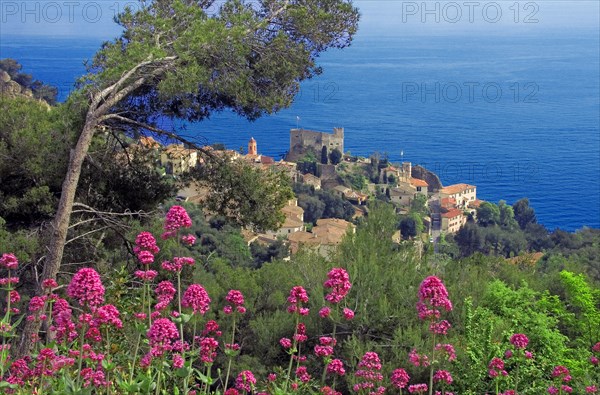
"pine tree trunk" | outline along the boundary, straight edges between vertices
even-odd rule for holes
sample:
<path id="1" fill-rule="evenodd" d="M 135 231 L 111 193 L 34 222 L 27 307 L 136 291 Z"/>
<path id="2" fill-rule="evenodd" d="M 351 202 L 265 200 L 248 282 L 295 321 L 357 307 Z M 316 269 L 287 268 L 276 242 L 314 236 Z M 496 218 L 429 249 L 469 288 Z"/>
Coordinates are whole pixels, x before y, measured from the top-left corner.
<path id="1" fill-rule="evenodd" d="M 62 186 L 62 190 L 58 208 L 54 219 L 51 224 L 51 236 L 45 261 L 42 277 L 42 281 L 46 279 L 56 279 L 59 270 L 63 255 L 64 247 L 66 241 L 73 204 L 83 163 L 89 149 L 96 126 L 96 118 L 92 117 L 87 119 L 86 123 L 75 147 L 71 152 L 68 168 L 65 179 Z M 26 321 L 15 355 L 18 358 L 29 354 L 33 346 L 33 336 L 40 332 L 41 320 Z M 40 282 L 37 295 L 43 295 Z"/>

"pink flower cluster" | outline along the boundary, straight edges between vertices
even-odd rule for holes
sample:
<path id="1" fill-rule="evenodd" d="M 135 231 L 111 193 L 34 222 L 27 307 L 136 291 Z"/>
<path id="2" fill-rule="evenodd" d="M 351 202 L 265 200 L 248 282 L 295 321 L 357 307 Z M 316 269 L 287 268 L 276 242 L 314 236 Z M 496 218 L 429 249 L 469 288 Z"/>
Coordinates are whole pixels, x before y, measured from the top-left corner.
<path id="1" fill-rule="evenodd" d="M 172 206 L 168 212 L 165 220 L 164 229 L 168 232 L 175 232 L 182 228 L 187 228 L 191 227 L 192 223 L 190 218 L 187 212 L 183 207 L 179 206 Z"/>
<path id="2" fill-rule="evenodd" d="M 528 346 L 529 341 L 528 337 L 524 334 L 522 334 L 516 333 L 518 334 L 513 334 L 510 339 L 510 343 L 518 349 L 524 349 Z"/>
<path id="3" fill-rule="evenodd" d="M 8 269 L 9 270 L 13 270 L 17 269 L 18 265 L 18 260 L 16 256 L 14 254 L 10 253 L 4 253 L 0 258 L 0 267 L 4 267 Z"/>
<path id="4" fill-rule="evenodd" d="M 217 340 L 211 337 L 205 337 L 200 340 L 200 358 L 203 363 L 208 364 L 212 364 L 217 355 L 217 351 L 219 344 Z"/>
<path id="5" fill-rule="evenodd" d="M 310 381 L 311 377 L 307 370 L 307 366 L 299 366 L 296 370 L 295 372 L 296 376 L 302 383 L 306 383 Z"/>
<path id="6" fill-rule="evenodd" d="M 223 310 L 225 314 L 232 314 L 234 309 L 241 314 L 243 314 L 246 312 L 246 308 L 243 305 L 245 302 L 243 294 L 238 290 L 230 290 L 227 295 L 226 300 L 232 305 L 226 305 Z"/>
<path id="7" fill-rule="evenodd" d="M 451 302 L 448 297 L 448 293 L 442 281 L 437 276 L 429 276 L 423 280 L 423 281 L 420 285 L 418 294 L 419 298 L 419 302 L 417 305 L 418 314 L 421 319 L 426 319 L 433 316 L 439 318 L 440 312 L 435 308 L 440 307 L 447 311 L 451 311 L 453 307 Z"/>
<path id="8" fill-rule="evenodd" d="M 197 284 L 191 284 L 188 288 L 184 293 L 181 303 L 183 307 L 193 308 L 192 309 L 194 313 L 199 313 L 203 316 L 209 309 L 211 300 L 206 291 L 201 285 Z"/>
<path id="9" fill-rule="evenodd" d="M 423 394 L 426 392 L 427 392 L 428 388 L 427 384 L 423 384 L 418 384 L 410 385 L 408 388 L 409 393 L 414 394 L 412 393 Z"/>
<path id="10" fill-rule="evenodd" d="M 306 291 L 303 287 L 299 286 L 294 286 L 290 291 L 289 297 L 286 299 L 289 305 L 287 309 L 289 313 L 297 313 L 301 315 L 305 316 L 309 314 L 309 309 L 302 305 L 308 303 L 309 299 Z"/>
<path id="11" fill-rule="evenodd" d="M 67 289 L 67 295 L 72 298 L 77 300 L 81 306 L 87 306 L 93 308 L 101 305 L 104 301 L 105 290 L 99 274 L 93 268 L 82 268 L 73 277 Z"/>
<path id="12" fill-rule="evenodd" d="M 325 299 L 329 302 L 334 304 L 338 303 L 345 298 L 351 288 L 352 285 L 349 280 L 349 276 L 346 270 L 342 268 L 332 268 L 327 275 L 328 279 L 323 284 L 326 289 L 331 289 L 330 293 L 325 296 Z"/>
<path id="13" fill-rule="evenodd" d="M 341 360 L 337 359 L 333 359 L 327 366 L 327 374 L 333 374 L 341 376 L 345 375 L 345 371 L 343 362 Z"/>
<path id="14" fill-rule="evenodd" d="M 456 354 L 453 345 L 449 344 L 438 344 L 434 347 L 436 351 L 443 350 L 446 354 L 448 361 L 452 361 L 456 360 Z"/>
<path id="15" fill-rule="evenodd" d="M 404 388 L 408 385 L 410 378 L 410 377 L 407 372 L 403 369 L 399 368 L 400 369 L 395 369 L 392 373 L 391 378 L 391 382 L 393 386 L 399 389 L 403 389 Z"/>
<path id="16" fill-rule="evenodd" d="M 450 373 L 446 370 L 437 370 L 433 376 L 433 380 L 436 382 L 442 382 L 449 385 L 453 382 L 453 379 Z"/>
<path id="17" fill-rule="evenodd" d="M 335 346 L 336 342 L 335 338 L 329 337 L 320 337 L 319 341 L 320 345 L 315 345 L 314 350 L 315 354 L 320 357 L 330 357 L 333 353 L 333 347 Z"/>
<path id="18" fill-rule="evenodd" d="M 375 391 L 370 393 L 377 394 L 383 394 L 385 390 L 385 387 L 377 385 L 383 380 L 383 376 L 380 372 L 382 366 L 378 354 L 374 352 L 366 352 L 360 362 L 359 362 L 357 371 L 355 372 L 355 376 L 362 380 L 353 386 L 354 391 L 358 392 L 364 389 L 375 389 Z"/>
<path id="19" fill-rule="evenodd" d="M 156 244 L 156 240 L 153 235 L 149 232 L 142 232 L 137 235 L 135 242 L 134 252 L 137 256 L 139 261 L 144 265 L 148 265 L 154 262 L 154 255 L 158 253 L 160 250 Z"/>
<path id="20" fill-rule="evenodd" d="M 421 366 L 426 367 L 430 365 L 429 359 L 427 355 L 423 354 L 423 355 L 418 354 L 414 348 L 409 354 L 409 359 L 410 363 L 417 367 Z"/>
<path id="21" fill-rule="evenodd" d="M 154 307 L 155 311 L 160 311 L 166 308 L 170 303 L 173 299 L 177 291 L 172 283 L 168 281 L 162 281 L 156 286 L 155 291 L 157 297 L 158 303 Z"/>
<path id="22" fill-rule="evenodd" d="M 241 372 L 237 377 L 235 386 L 238 390 L 247 392 L 251 392 L 257 381 L 252 372 L 247 370 Z"/>
<path id="23" fill-rule="evenodd" d="M 503 360 L 499 358 L 495 357 L 490 361 L 490 362 L 488 366 L 488 375 L 492 378 L 494 378 L 500 376 L 507 376 L 508 374 L 506 370 L 505 369 L 505 365 Z"/>

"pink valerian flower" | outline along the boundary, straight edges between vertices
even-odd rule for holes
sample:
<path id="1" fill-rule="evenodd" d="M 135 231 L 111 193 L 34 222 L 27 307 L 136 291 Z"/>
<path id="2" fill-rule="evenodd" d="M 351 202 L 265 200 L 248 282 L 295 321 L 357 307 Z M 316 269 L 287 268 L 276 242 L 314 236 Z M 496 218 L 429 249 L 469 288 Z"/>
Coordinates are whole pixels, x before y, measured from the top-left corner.
<path id="1" fill-rule="evenodd" d="M 345 371 L 343 362 L 341 360 L 337 359 L 333 359 L 327 366 L 327 374 L 333 374 L 341 376 L 345 375 Z"/>
<path id="2" fill-rule="evenodd" d="M 245 302 L 243 294 L 238 290 L 230 290 L 226 296 L 226 300 L 234 306 L 228 305 L 224 306 L 223 310 L 225 314 L 232 314 L 234 310 L 241 314 L 245 314 L 246 310 L 243 306 Z"/>
<path id="3" fill-rule="evenodd" d="M 0 267 L 5 267 L 9 270 L 13 270 L 17 269 L 18 265 L 18 260 L 16 256 L 14 254 L 10 253 L 4 253 L 0 258 Z"/>
<path id="4" fill-rule="evenodd" d="M 35 296 L 30 299 L 28 310 L 31 312 L 36 312 L 42 309 L 45 305 L 45 304 L 47 297 L 45 296 Z"/>
<path id="5" fill-rule="evenodd" d="M 306 327 L 304 323 L 298 323 L 295 335 L 294 336 L 294 340 L 299 343 L 305 342 L 308 338 L 306 334 Z"/>
<path id="6" fill-rule="evenodd" d="M 354 311 L 348 308 L 344 308 L 343 311 L 344 318 L 347 320 L 351 320 L 353 319 L 355 314 Z"/>
<path id="7" fill-rule="evenodd" d="M 178 272 L 182 270 L 183 265 L 181 261 L 176 262 L 164 261 L 161 264 L 161 269 L 173 272 Z"/>
<path id="8" fill-rule="evenodd" d="M 449 372 L 445 370 L 437 370 L 434 375 L 433 380 L 436 382 L 443 382 L 449 385 L 453 382 L 452 376 L 451 376 L 450 372 Z"/>
<path id="9" fill-rule="evenodd" d="M 518 334 L 513 334 L 510 339 L 510 343 L 518 349 L 524 349 L 528 346 L 529 341 L 528 337 L 524 334 L 520 334 L 516 333 Z"/>
<path id="10" fill-rule="evenodd" d="M 217 337 L 221 337 L 222 333 L 219 329 L 219 326 L 217 322 L 213 320 L 209 320 L 205 325 L 205 327 L 202 333 L 205 336 L 212 333 L 213 334 Z"/>
<path id="11" fill-rule="evenodd" d="M 417 367 L 421 366 L 426 367 L 430 365 L 428 358 L 428 356 L 424 354 L 423 355 L 419 355 L 414 348 L 409 354 L 409 359 L 410 363 Z"/>
<path id="12" fill-rule="evenodd" d="M 391 381 L 392 385 L 399 389 L 403 389 L 407 386 L 410 379 L 410 378 L 408 374 L 404 369 L 400 368 L 399 369 L 395 369 L 392 373 L 391 377 Z"/>
<path id="13" fill-rule="evenodd" d="M 196 237 L 194 235 L 190 234 L 189 234 L 181 237 L 182 242 L 187 245 L 189 246 L 193 246 L 194 245 L 196 241 Z"/>
<path id="14" fill-rule="evenodd" d="M 81 370 L 81 376 L 84 380 L 84 387 L 88 387 L 92 386 L 97 387 L 102 387 L 110 385 L 105 379 L 105 375 L 102 369 L 98 368 L 97 370 L 92 370 L 94 369 L 88 367 Z"/>
<path id="15" fill-rule="evenodd" d="M 122 328 L 123 324 L 120 318 L 120 313 L 116 307 L 111 304 L 101 306 L 101 307 L 97 309 L 95 313 L 97 318 L 96 318 L 99 325 L 109 325 L 114 327 L 118 329 Z"/>
<path id="16" fill-rule="evenodd" d="M 299 286 L 294 286 L 290 291 L 289 297 L 286 299 L 289 304 L 287 311 L 292 314 L 297 312 L 301 315 L 308 315 L 310 309 L 303 307 L 303 304 L 308 303 L 308 296 L 306 291 L 303 287 Z"/>
<path id="17" fill-rule="evenodd" d="M 554 386 L 551 386 L 547 388 L 547 390 L 548 394 L 553 395 L 557 395 L 559 394 L 559 390 L 558 388 Z"/>
<path id="18" fill-rule="evenodd" d="M 515 390 L 508 390 L 504 392 L 499 395 L 517 395 Z"/>
<path id="19" fill-rule="evenodd" d="M 238 390 L 248 392 L 252 391 L 257 381 L 252 372 L 247 370 L 241 372 L 237 377 L 235 386 Z"/>
<path id="20" fill-rule="evenodd" d="M 230 388 L 226 391 L 225 391 L 224 395 L 240 395 L 237 389 L 233 388 Z"/>
<path id="21" fill-rule="evenodd" d="M 596 366 L 599 365 L 599 358 L 595 356 L 591 356 L 590 358 L 590 362 L 591 364 Z"/>
<path id="22" fill-rule="evenodd" d="M 182 354 L 174 353 L 172 359 L 173 368 L 174 368 L 178 369 L 183 367 L 185 362 L 184 358 L 180 355 Z"/>
<path id="23" fill-rule="evenodd" d="M 488 366 L 488 375 L 492 378 L 498 377 L 500 375 L 505 376 L 509 375 L 505 369 L 505 365 L 503 360 L 499 358 L 495 357 L 490 361 L 490 362 Z"/>
<path id="24" fill-rule="evenodd" d="M 227 301 L 235 306 L 239 306 L 244 304 L 245 302 L 243 295 L 239 290 L 230 290 L 227 295 L 226 297 L 226 301 Z"/>
<path id="25" fill-rule="evenodd" d="M 176 231 L 182 228 L 187 228 L 191 227 L 192 223 L 190 218 L 187 212 L 183 207 L 179 206 L 172 206 L 169 211 L 166 215 L 164 227 L 165 231 Z"/>
<path id="26" fill-rule="evenodd" d="M 288 338 L 281 338 L 279 341 L 280 344 L 283 348 L 288 349 L 292 347 L 292 343 L 290 339 Z"/>
<path id="27" fill-rule="evenodd" d="M 586 393 L 592 394 L 596 394 L 598 391 L 596 385 L 590 385 L 592 386 L 587 386 L 585 389 Z"/>
<path id="28" fill-rule="evenodd" d="M 46 279 L 42 281 L 42 288 L 47 290 L 51 290 L 58 287 L 58 283 L 53 279 Z"/>
<path id="29" fill-rule="evenodd" d="M 415 393 L 422 394 L 426 392 L 427 392 L 428 388 L 427 384 L 423 384 L 418 384 L 410 385 L 408 388 L 409 393 Z"/>
<path id="30" fill-rule="evenodd" d="M 529 351 L 525 351 L 524 354 L 526 359 L 533 359 L 533 353 Z"/>
<path id="31" fill-rule="evenodd" d="M 211 300 L 206 291 L 201 285 L 197 284 L 191 284 L 185 292 L 182 299 L 182 306 L 185 307 L 192 308 L 194 313 L 199 313 L 203 315 L 208 311 Z"/>
<path id="32" fill-rule="evenodd" d="M 383 376 L 380 372 L 382 366 L 378 354 L 374 352 L 366 352 L 363 356 L 357 367 L 358 368 L 355 373 L 355 376 L 363 380 L 357 384 L 352 388 L 357 392 L 362 389 L 373 388 L 380 382 L 383 380 Z"/>
<path id="33" fill-rule="evenodd" d="M 327 318 L 329 317 L 331 313 L 331 309 L 328 307 L 322 307 L 319 312 L 319 316 L 323 318 Z"/>
<path id="34" fill-rule="evenodd" d="M 295 372 L 296 376 L 301 382 L 306 383 L 309 381 L 310 381 L 311 377 L 307 371 L 307 370 L 306 366 L 299 366 L 296 370 Z"/>
<path id="35" fill-rule="evenodd" d="M 600 353 L 600 342 L 598 342 L 593 346 L 592 347 L 592 352 L 596 353 Z"/>
<path id="36" fill-rule="evenodd" d="M 153 254 L 157 254 L 160 250 L 156 244 L 156 240 L 153 235 L 149 232 L 142 232 L 137 235 L 135 242 L 136 246 L 134 247 L 134 251 L 137 255 L 141 251 L 147 251 Z"/>
<path id="37" fill-rule="evenodd" d="M 147 332 L 147 336 L 149 340 L 151 348 L 157 346 L 162 347 L 166 346 L 171 349 L 173 340 L 178 338 L 179 334 L 176 325 L 170 320 L 166 318 L 159 318 L 153 322 L 150 328 Z"/>
<path id="38" fill-rule="evenodd" d="M 335 390 L 328 386 L 323 386 L 325 387 L 320 388 L 320 393 L 323 395 L 342 395 L 342 393 L 340 392 L 335 391 Z"/>
<path id="39" fill-rule="evenodd" d="M 19 282 L 19 278 L 17 277 L 8 277 L 4 278 L 0 278 L 0 286 L 13 285 L 17 284 Z"/>
<path id="40" fill-rule="evenodd" d="M 154 261 L 154 256 L 150 251 L 142 250 L 137 253 L 137 257 L 141 264 L 145 265 L 149 265 L 153 263 Z"/>
<path id="41" fill-rule="evenodd" d="M 267 379 L 269 382 L 273 382 L 276 381 L 277 377 L 278 376 L 274 373 L 270 373 L 269 375 L 268 373 Z"/>
<path id="42" fill-rule="evenodd" d="M 555 366 L 551 374 L 553 378 L 558 378 L 562 381 L 565 382 L 569 382 L 571 379 L 570 373 L 568 369 L 564 366 L 560 365 L 556 366 Z"/>
<path id="43" fill-rule="evenodd" d="M 21 299 L 21 297 L 17 290 L 11 290 L 8 295 L 8 296 L 10 300 L 11 304 L 15 304 L 19 302 Z"/>
<path id="44" fill-rule="evenodd" d="M 446 335 L 448 331 L 451 327 L 451 325 L 447 320 L 443 320 L 438 322 L 433 322 L 430 324 L 429 331 L 436 334 Z"/>
<path id="45" fill-rule="evenodd" d="M 327 273 L 328 280 L 323 283 L 324 287 L 332 290 L 329 294 L 325 296 L 325 299 L 331 303 L 335 304 L 338 303 L 345 298 L 351 288 L 352 285 L 349 280 L 349 276 L 346 270 L 342 268 L 334 268 Z"/>
<path id="46" fill-rule="evenodd" d="M 240 345 L 237 343 L 229 344 L 231 343 L 226 343 L 225 345 L 225 349 L 228 350 L 235 351 L 239 351 L 240 349 Z"/>
<path id="47" fill-rule="evenodd" d="M 446 353 L 448 361 L 452 361 L 456 360 L 456 354 L 453 345 L 449 344 L 438 344 L 434 347 L 436 351 L 442 350 Z"/>
<path id="48" fill-rule="evenodd" d="M 104 298 L 105 290 L 99 274 L 93 268 L 82 268 L 74 275 L 67 289 L 67 295 L 72 298 L 77 300 L 81 306 L 97 307 L 104 302 Z"/>
<path id="49" fill-rule="evenodd" d="M 217 351 L 219 344 L 217 340 L 211 337 L 205 337 L 200 340 L 200 358 L 203 363 L 208 364 L 212 364 L 217 355 Z"/>
<path id="50" fill-rule="evenodd" d="M 78 334 L 76 331 L 76 326 L 72 319 L 72 311 L 67 301 L 61 298 L 57 298 L 54 303 L 52 308 L 53 324 L 50 328 L 50 331 L 56 332 L 56 338 L 59 343 L 65 341 L 71 341 L 77 338 Z"/>
<path id="51" fill-rule="evenodd" d="M 513 355 L 513 351 L 509 349 L 510 350 L 506 350 L 504 354 L 505 359 L 509 359 L 512 358 Z"/>
<path id="52" fill-rule="evenodd" d="M 158 273 L 157 271 L 153 270 L 145 270 L 147 271 L 137 270 L 139 271 L 135 271 L 134 275 L 138 278 L 143 281 L 148 281 L 148 282 L 152 281 L 157 277 Z"/>
<path id="53" fill-rule="evenodd" d="M 194 266 L 195 264 L 195 259 L 191 257 L 175 257 L 174 256 L 173 261 L 177 266 L 181 266 L 182 267 L 186 265 L 189 266 Z"/>
<path id="54" fill-rule="evenodd" d="M 315 354 L 319 357 L 324 357 L 331 356 L 333 353 L 333 347 L 328 345 L 315 345 L 314 350 Z"/>
<path id="55" fill-rule="evenodd" d="M 154 290 L 157 296 L 158 302 L 155 306 L 155 310 L 159 311 L 165 309 L 170 303 L 173 299 L 177 291 L 171 282 L 167 281 L 161 281 Z"/>
<path id="56" fill-rule="evenodd" d="M 561 390 L 565 393 L 572 393 L 573 390 L 572 387 L 563 384 L 562 386 L 561 384 Z"/>
<path id="57" fill-rule="evenodd" d="M 441 307 L 447 311 L 451 311 L 453 307 L 451 301 L 449 300 L 447 291 L 442 281 L 437 276 L 429 276 L 423 280 L 419 288 L 418 297 L 419 295 L 419 301 L 417 304 L 417 309 L 419 316 L 419 318 L 423 320 L 433 318 L 431 317 L 439 318 L 440 312 L 437 308 Z"/>

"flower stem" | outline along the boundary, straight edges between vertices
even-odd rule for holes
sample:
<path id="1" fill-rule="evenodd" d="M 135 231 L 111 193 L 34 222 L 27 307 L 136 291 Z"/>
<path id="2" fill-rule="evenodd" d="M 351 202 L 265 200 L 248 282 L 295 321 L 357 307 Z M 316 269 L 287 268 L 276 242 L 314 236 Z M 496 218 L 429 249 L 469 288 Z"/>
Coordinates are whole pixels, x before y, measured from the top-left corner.
<path id="1" fill-rule="evenodd" d="M 231 367 L 232 357 L 233 356 L 229 355 L 228 365 L 227 370 L 226 377 L 224 385 L 224 392 L 228 391 L 227 390 Z M 233 351 L 234 340 L 235 338 L 236 322 L 236 318 L 234 313 L 233 318 L 232 332 L 231 341 L 231 345 Z"/>

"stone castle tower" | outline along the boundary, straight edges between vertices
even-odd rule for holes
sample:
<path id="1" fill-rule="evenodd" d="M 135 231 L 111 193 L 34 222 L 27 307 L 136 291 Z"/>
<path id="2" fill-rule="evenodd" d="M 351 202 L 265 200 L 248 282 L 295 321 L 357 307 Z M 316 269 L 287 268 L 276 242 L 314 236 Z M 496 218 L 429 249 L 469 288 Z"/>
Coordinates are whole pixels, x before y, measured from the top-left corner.
<path id="1" fill-rule="evenodd" d="M 256 141 L 252 136 L 248 143 L 248 155 L 257 155 L 257 143 Z"/>
<path id="2" fill-rule="evenodd" d="M 333 128 L 333 134 L 301 129 L 290 129 L 290 149 L 288 154 L 288 158 L 294 158 L 297 156 L 301 156 L 308 149 L 310 149 L 318 155 L 322 152 L 323 147 L 326 147 L 328 153 L 335 149 L 339 150 L 343 155 L 344 151 L 344 128 L 337 127 Z"/>

